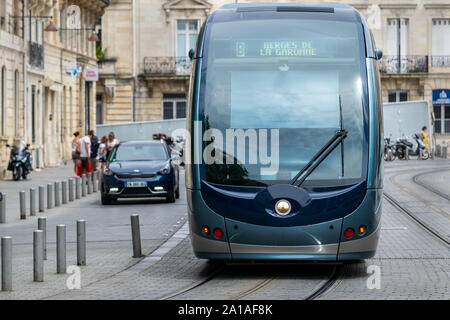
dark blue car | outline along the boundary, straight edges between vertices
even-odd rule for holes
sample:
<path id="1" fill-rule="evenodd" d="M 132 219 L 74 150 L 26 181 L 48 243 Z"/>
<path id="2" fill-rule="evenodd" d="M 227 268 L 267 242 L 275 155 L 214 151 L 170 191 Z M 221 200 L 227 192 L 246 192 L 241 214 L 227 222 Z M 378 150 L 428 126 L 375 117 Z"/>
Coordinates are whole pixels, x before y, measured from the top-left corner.
<path id="1" fill-rule="evenodd" d="M 102 204 L 106 205 L 119 198 L 161 197 L 165 197 L 167 202 L 175 202 L 175 198 L 179 198 L 179 168 L 172 157 L 168 147 L 163 141 L 130 141 L 119 143 L 111 152 L 108 158 L 107 165 L 103 171 L 102 176 L 101 198 Z"/>

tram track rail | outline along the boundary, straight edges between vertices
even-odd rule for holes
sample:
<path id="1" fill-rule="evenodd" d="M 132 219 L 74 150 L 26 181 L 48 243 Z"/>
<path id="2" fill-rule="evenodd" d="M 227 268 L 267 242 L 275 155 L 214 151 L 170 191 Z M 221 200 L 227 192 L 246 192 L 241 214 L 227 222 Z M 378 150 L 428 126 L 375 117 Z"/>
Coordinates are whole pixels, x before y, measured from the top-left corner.
<path id="1" fill-rule="evenodd" d="M 333 268 L 328 278 L 323 280 L 310 292 L 306 296 L 303 300 L 315 300 L 327 294 L 336 288 L 340 284 L 343 274 L 343 264 L 333 264 Z M 225 271 L 228 265 L 224 264 L 210 273 L 210 274 L 188 286 L 159 298 L 158 300 L 167 300 L 174 299 L 208 284 L 224 271 Z M 269 277 L 257 282 L 257 283 L 227 299 L 231 300 L 243 300 L 275 283 L 280 277 Z"/>
<path id="2" fill-rule="evenodd" d="M 433 228 L 427 224 L 427 223 L 420 219 L 416 217 L 416 215 L 402 205 L 390 195 L 385 192 L 383 192 L 384 197 L 388 200 L 388 202 L 401 212 L 405 214 L 418 224 L 421 227 L 426 230 L 432 235 L 448 246 L 450 246 L 450 241 L 448 240 Z"/>
<path id="3" fill-rule="evenodd" d="M 446 245 L 450 247 L 450 242 L 447 237 L 439 232 L 429 224 L 418 216 L 399 201 L 395 199 L 395 197 L 383 190 L 384 198 L 399 211 L 405 214 L 419 225 L 423 229 L 427 231 L 434 237 L 438 239 Z M 419 173 L 410 178 L 412 182 L 448 201 L 450 201 L 450 196 L 438 190 L 419 180 L 420 177 L 439 172 L 450 170 L 450 167 L 444 166 L 438 169 L 428 170 L 428 171 Z M 424 203 L 434 210 L 438 214 L 450 220 L 450 216 L 445 212 L 439 208 L 436 208 L 434 205 L 412 190 L 408 190 L 408 193 L 414 195 L 416 199 L 417 199 Z M 409 172 L 401 172 L 391 175 L 389 178 L 392 184 L 402 190 L 409 189 L 402 185 L 401 185 L 394 179 L 398 176 Z"/>
<path id="4" fill-rule="evenodd" d="M 423 173 L 418 174 L 412 177 L 413 182 L 417 184 L 431 192 L 449 201 L 450 201 L 450 195 L 444 193 L 437 189 L 432 187 L 425 183 L 419 180 L 420 177 L 430 174 L 431 174 L 443 171 L 441 170 L 432 170 L 434 171 L 430 171 Z M 445 169 L 448 170 L 450 170 L 450 168 Z"/>

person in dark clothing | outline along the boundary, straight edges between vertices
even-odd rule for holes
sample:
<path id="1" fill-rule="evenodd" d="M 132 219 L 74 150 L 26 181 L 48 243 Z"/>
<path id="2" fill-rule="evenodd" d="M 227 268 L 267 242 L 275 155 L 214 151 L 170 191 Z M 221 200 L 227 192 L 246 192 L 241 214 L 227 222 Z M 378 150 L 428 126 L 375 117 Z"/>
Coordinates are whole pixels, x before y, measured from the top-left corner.
<path id="1" fill-rule="evenodd" d="M 99 146 L 99 140 L 97 136 L 95 134 L 94 130 L 90 130 L 88 135 L 92 135 L 91 142 L 91 156 L 90 161 L 91 159 L 92 170 L 95 171 L 97 170 L 97 158 Z"/>

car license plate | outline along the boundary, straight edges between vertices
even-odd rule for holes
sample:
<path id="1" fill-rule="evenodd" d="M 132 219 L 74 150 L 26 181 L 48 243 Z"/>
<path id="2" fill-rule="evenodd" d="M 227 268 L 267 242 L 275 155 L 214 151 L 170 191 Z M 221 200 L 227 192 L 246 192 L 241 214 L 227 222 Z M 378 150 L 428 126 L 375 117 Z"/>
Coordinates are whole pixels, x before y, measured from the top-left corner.
<path id="1" fill-rule="evenodd" d="M 146 182 L 140 181 L 136 182 L 136 181 L 132 182 L 127 182 L 127 187 L 145 187 L 147 186 Z"/>

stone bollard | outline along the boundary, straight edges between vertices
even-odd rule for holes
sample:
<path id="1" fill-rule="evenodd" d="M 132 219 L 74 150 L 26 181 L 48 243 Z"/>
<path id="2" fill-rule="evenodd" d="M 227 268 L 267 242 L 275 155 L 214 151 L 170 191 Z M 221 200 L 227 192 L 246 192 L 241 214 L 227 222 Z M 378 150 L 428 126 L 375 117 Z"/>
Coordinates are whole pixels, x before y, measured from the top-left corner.
<path id="1" fill-rule="evenodd" d="M 43 233 L 43 259 L 46 260 L 47 260 L 47 251 L 46 232 L 46 217 L 38 217 L 38 230 L 42 231 Z"/>
<path id="2" fill-rule="evenodd" d="M 93 188 L 93 192 L 97 192 L 98 190 L 98 181 L 99 171 L 95 171 L 93 175 L 93 183 L 92 181 Z"/>
<path id="3" fill-rule="evenodd" d="M 100 172 L 99 171 L 97 183 L 98 184 L 97 188 L 101 193 L 102 189 L 102 176 Z"/>
<path id="4" fill-rule="evenodd" d="M 38 282 L 43 282 L 44 280 L 44 264 L 43 251 L 44 253 L 43 246 L 44 242 L 43 241 L 43 231 L 39 230 L 35 230 L 33 233 L 33 281 Z"/>
<path id="5" fill-rule="evenodd" d="M 53 197 L 54 193 L 53 188 L 53 184 L 49 183 L 48 185 L 47 183 L 47 207 L 48 209 L 52 209 L 54 206 Z"/>
<path id="6" fill-rule="evenodd" d="M 81 197 L 81 179 L 80 177 L 76 177 L 75 180 L 75 194 L 76 192 L 75 197 L 76 199 L 80 199 Z"/>
<path id="7" fill-rule="evenodd" d="M 12 237 L 8 236 L 1 237 L 1 291 L 12 291 Z"/>
<path id="8" fill-rule="evenodd" d="M 74 179 L 72 178 L 71 177 L 68 181 L 68 189 L 69 187 L 68 191 L 69 195 L 68 199 L 69 201 L 70 202 L 74 201 Z"/>
<path id="9" fill-rule="evenodd" d="M 0 196 L 0 224 L 2 224 L 6 223 L 6 195 L 5 193 L 1 193 Z"/>
<path id="10" fill-rule="evenodd" d="M 67 181 L 63 180 L 61 183 L 61 188 L 62 200 L 62 204 L 66 204 L 68 203 L 67 194 Z"/>
<path id="11" fill-rule="evenodd" d="M 92 194 L 93 190 L 92 185 L 92 173 L 88 173 L 87 176 L 87 192 L 88 194 Z"/>
<path id="12" fill-rule="evenodd" d="M 36 190 L 35 188 L 31 188 L 30 191 L 30 216 L 35 216 L 36 214 Z"/>
<path id="13" fill-rule="evenodd" d="M 39 189 L 39 212 L 44 212 L 45 210 L 45 201 L 44 203 L 45 195 L 45 190 L 44 186 L 40 185 L 38 191 Z"/>
<path id="14" fill-rule="evenodd" d="M 61 204 L 61 182 L 57 181 L 58 182 L 54 182 L 55 198 L 55 207 L 59 207 Z"/>
<path id="15" fill-rule="evenodd" d="M 77 223 L 77 265 L 83 266 L 86 265 L 86 221 L 84 220 L 78 220 Z"/>
<path id="16" fill-rule="evenodd" d="M 66 261 L 66 226 L 64 225 L 58 225 L 56 226 L 57 244 L 57 273 L 60 274 L 66 274 L 67 270 Z"/>
<path id="17" fill-rule="evenodd" d="M 131 220 L 132 243 L 133 245 L 133 258 L 138 258 L 142 256 L 141 247 L 140 229 L 139 220 L 139 215 L 135 214 L 134 214 L 130 216 Z"/>
<path id="18" fill-rule="evenodd" d="M 26 219 L 26 201 L 25 197 L 26 195 L 25 191 L 20 191 L 20 195 L 19 193 L 20 199 L 20 219 L 22 219 L 22 220 Z"/>
<path id="19" fill-rule="evenodd" d="M 87 192 L 86 179 L 86 174 L 82 174 L 81 183 L 81 191 L 82 191 L 81 193 L 82 197 L 85 197 Z"/>

